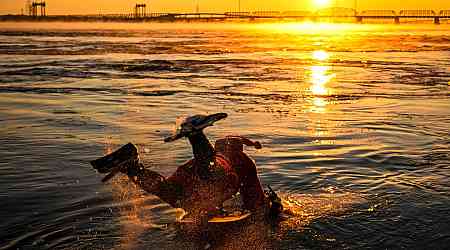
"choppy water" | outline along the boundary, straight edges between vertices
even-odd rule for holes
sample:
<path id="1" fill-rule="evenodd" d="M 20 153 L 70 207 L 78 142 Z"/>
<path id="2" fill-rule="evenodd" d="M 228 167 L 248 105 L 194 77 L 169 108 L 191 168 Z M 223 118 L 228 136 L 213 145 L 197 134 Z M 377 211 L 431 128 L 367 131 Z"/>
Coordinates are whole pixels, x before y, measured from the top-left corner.
<path id="1" fill-rule="evenodd" d="M 450 26 L 421 25 L 273 24 L 238 25 L 232 24 L 13 24 L 2 23 L 0 31 L 0 249 L 165 249 L 202 248 L 210 243 L 214 249 L 270 248 L 279 249 L 412 249 L 446 249 L 450 243 Z M 111 185 L 100 184 L 100 177 L 87 163 L 106 152 L 130 141 L 139 144 L 144 161 L 154 169 L 167 175 L 192 154 L 186 140 L 164 145 L 162 138 L 172 132 L 177 117 L 191 114 L 228 112 L 229 118 L 206 131 L 213 140 L 230 133 L 244 135 L 263 143 L 263 150 L 248 150 L 257 162 L 262 182 L 281 192 L 294 208 L 296 215 L 275 226 L 258 223 L 231 228 L 229 233 L 217 234 L 212 242 L 191 242 L 190 235 L 173 224 L 177 212 L 151 195 L 146 196 L 119 178 Z"/>

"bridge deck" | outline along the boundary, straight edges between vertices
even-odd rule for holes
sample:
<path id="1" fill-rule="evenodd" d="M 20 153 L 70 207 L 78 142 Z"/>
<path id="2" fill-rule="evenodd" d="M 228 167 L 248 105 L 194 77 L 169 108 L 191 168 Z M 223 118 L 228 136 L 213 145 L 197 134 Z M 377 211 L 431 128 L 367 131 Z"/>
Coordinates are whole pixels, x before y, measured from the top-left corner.
<path id="1" fill-rule="evenodd" d="M 260 19 L 265 20 L 272 19 L 276 20 L 291 19 L 302 20 L 343 19 L 355 19 L 358 23 L 366 19 L 388 19 L 395 20 L 398 24 L 401 19 L 433 19 L 436 24 L 440 23 L 441 19 L 450 19 L 450 10 L 442 10 L 438 12 L 431 10 L 401 10 L 398 13 L 392 10 L 366 10 L 359 12 L 350 8 L 339 8 L 335 7 L 320 10 L 316 12 L 300 11 L 258 11 L 248 12 L 200 13 L 139 13 L 139 15 L 132 13 L 97 15 L 70 15 L 48 16 L 24 16 L 14 15 L 0 16 L 0 20 L 36 20 L 75 21 L 167 21 L 184 20 L 221 21 L 238 19 L 247 20 L 255 20 Z"/>

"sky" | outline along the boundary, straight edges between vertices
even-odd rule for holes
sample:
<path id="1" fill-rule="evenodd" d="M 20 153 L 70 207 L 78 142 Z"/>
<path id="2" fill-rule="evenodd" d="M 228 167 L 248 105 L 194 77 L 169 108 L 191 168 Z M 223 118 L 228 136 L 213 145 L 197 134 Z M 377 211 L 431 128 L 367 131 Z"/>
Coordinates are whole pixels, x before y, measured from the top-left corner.
<path id="1" fill-rule="evenodd" d="M 322 1 L 329 1 L 331 5 L 338 5 L 344 7 L 353 7 L 355 0 L 223 0 L 151 0 L 88 0 L 46 0 L 48 14 L 72 14 L 127 13 L 131 12 L 135 3 L 147 3 L 147 11 L 156 12 L 191 12 L 195 11 L 197 1 L 199 2 L 199 10 L 202 12 L 208 12 L 215 11 L 219 12 L 228 11 L 237 11 L 239 1 L 241 2 L 241 11 L 266 10 L 313 10 L 319 8 L 318 3 Z M 441 10 L 445 9 L 450 10 L 450 0 L 357 0 L 359 10 L 370 9 L 390 9 L 394 10 L 409 9 L 426 9 Z M 20 14 L 25 5 L 26 0 L 0 0 L 0 14 Z"/>

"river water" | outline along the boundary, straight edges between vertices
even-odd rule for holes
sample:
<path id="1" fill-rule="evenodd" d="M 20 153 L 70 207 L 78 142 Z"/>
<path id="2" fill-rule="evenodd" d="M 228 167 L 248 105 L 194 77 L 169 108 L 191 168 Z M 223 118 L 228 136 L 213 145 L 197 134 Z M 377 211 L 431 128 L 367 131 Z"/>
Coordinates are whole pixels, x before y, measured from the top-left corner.
<path id="1" fill-rule="evenodd" d="M 296 24 L 127 24 L 1 23 L 0 28 L 0 150 L 0 249 L 228 249 L 447 249 L 450 245 L 450 25 Z M 190 232 L 175 223 L 179 212 L 153 196 L 146 195 L 119 176 L 110 184 L 101 184 L 101 176 L 90 167 L 88 162 L 129 142 L 138 143 L 143 163 L 167 176 L 192 155 L 187 140 L 163 144 L 162 139 L 173 132 L 177 118 L 189 115 L 224 112 L 230 116 L 205 132 L 212 141 L 228 134 L 239 134 L 262 142 L 263 150 L 246 150 L 255 159 L 262 182 L 270 185 L 282 195 L 295 214 L 273 225 L 257 222 L 217 229 L 213 239 L 191 241 Z"/>

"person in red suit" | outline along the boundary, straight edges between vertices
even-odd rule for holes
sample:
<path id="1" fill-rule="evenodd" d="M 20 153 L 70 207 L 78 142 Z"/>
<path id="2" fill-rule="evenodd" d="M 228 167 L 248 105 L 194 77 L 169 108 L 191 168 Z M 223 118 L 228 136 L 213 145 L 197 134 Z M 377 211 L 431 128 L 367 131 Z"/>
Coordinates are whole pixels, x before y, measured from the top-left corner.
<path id="1" fill-rule="evenodd" d="M 192 147 L 194 158 L 179 167 L 171 176 L 167 178 L 156 172 L 148 169 L 140 162 L 136 147 L 130 143 L 111 154 L 91 162 L 94 168 L 101 173 L 109 173 L 104 179 L 104 182 L 119 172 L 126 174 L 137 185 L 149 193 L 155 195 L 175 208 L 182 208 L 188 212 L 208 213 L 216 211 L 222 207 L 223 202 L 229 199 L 238 192 L 241 192 L 244 208 L 253 211 L 260 209 L 267 210 L 271 215 L 278 214 L 282 209 L 281 202 L 273 191 L 266 196 L 259 180 L 255 163 L 243 150 L 243 145 L 253 146 L 257 149 L 261 148 L 261 144 L 240 136 L 229 136 L 216 141 L 214 148 L 203 132 L 205 128 L 211 126 L 216 122 L 227 117 L 224 112 L 211 115 L 198 115 L 186 118 L 180 125 L 175 134 L 165 139 L 164 142 L 171 142 L 181 138 L 187 137 Z"/>

